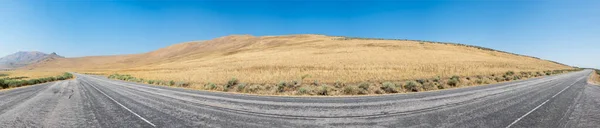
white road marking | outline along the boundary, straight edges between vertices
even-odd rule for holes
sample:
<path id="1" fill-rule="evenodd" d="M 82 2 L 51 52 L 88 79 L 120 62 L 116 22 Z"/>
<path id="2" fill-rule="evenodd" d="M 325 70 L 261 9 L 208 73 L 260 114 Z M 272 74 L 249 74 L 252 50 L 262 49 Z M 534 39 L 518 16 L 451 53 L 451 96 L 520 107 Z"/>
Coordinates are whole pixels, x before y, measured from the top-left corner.
<path id="1" fill-rule="evenodd" d="M 115 100 L 111 97 L 106 94 L 102 91 L 98 89 L 92 85 L 90 83 L 91 88 L 92 87 L 103 94 L 104 95 L 119 105 L 128 111 L 144 121 L 149 124 L 153 126 L 154 127 L 156 127 L 156 125 L 155 125 L 146 119 L 142 117 L 128 108 L 123 105 Z"/>
<path id="2" fill-rule="evenodd" d="M 505 128 L 510 128 L 511 126 L 515 124 L 528 115 L 538 109 L 545 104 L 551 99 L 555 97 L 567 89 L 574 85 L 575 85 L 575 83 L 583 78 L 584 77 L 577 79 L 574 83 L 566 87 L 554 95 L 550 98 L 545 101 L 541 104 L 536 107 L 525 114 L 514 121 Z"/>

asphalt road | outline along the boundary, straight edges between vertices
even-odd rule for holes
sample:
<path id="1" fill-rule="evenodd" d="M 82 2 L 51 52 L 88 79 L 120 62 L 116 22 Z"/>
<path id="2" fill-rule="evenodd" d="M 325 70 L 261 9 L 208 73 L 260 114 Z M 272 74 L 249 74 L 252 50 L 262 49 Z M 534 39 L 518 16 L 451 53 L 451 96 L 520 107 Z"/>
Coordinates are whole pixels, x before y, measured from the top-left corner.
<path id="1" fill-rule="evenodd" d="M 591 71 L 586 70 L 578 72 L 499 84 L 429 92 L 392 95 L 352 97 L 281 97 L 259 96 L 188 90 L 182 89 L 147 85 L 111 80 L 98 76 L 76 74 L 77 78 L 72 80 L 49 83 L 8 90 L 0 91 L 0 127 L 104 127 L 108 128 L 117 127 L 242 127 L 378 127 L 497 127 L 541 127 L 545 128 L 562 127 L 600 127 L 600 86 L 589 85 L 586 80 Z"/>

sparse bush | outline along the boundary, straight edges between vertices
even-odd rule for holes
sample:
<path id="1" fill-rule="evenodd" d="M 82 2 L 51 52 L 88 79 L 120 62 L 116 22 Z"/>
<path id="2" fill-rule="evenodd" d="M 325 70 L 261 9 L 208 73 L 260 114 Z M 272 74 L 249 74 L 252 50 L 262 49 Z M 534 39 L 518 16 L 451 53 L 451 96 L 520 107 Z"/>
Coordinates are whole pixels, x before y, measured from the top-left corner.
<path id="1" fill-rule="evenodd" d="M 452 79 L 448 80 L 447 84 L 450 86 L 454 87 L 458 86 L 459 82 L 457 79 Z"/>
<path id="2" fill-rule="evenodd" d="M 418 83 L 414 81 L 410 81 L 406 83 L 405 86 L 405 87 L 408 91 L 417 92 L 419 91 L 419 88 L 421 88 L 421 85 Z"/>
<path id="3" fill-rule="evenodd" d="M 168 86 L 174 86 L 175 84 L 176 83 L 172 80 L 171 81 L 170 80 L 168 84 L 170 85 Z"/>
<path id="4" fill-rule="evenodd" d="M 147 83 L 150 84 L 154 84 L 156 82 L 153 80 L 148 80 Z"/>
<path id="5" fill-rule="evenodd" d="M 431 80 L 434 82 L 439 82 L 437 83 L 441 82 L 441 77 L 439 76 L 435 77 Z"/>
<path id="6" fill-rule="evenodd" d="M 356 91 L 356 86 L 345 86 L 343 89 L 343 93 L 349 95 L 354 95 L 358 93 L 357 89 Z"/>
<path id="7" fill-rule="evenodd" d="M 438 87 L 439 83 L 435 82 L 428 82 L 424 84 L 423 85 L 423 89 L 428 91 L 430 90 L 434 90 L 438 89 Z"/>
<path id="8" fill-rule="evenodd" d="M 6 81 L 4 79 L 0 79 L 0 89 L 8 88 L 8 84 L 7 86 L 4 82 Z M 1 74 L 0 73 L 0 75 L 1 75 Z"/>
<path id="9" fill-rule="evenodd" d="M 370 84 L 371 83 L 363 82 L 359 84 L 358 87 L 359 88 L 363 90 L 367 90 L 368 92 Z"/>
<path id="10" fill-rule="evenodd" d="M 277 88 L 278 92 L 284 92 L 285 91 L 286 83 L 285 81 L 282 81 L 277 84 Z"/>
<path id="11" fill-rule="evenodd" d="M 238 84 L 236 88 L 237 90 L 237 92 L 243 92 L 244 89 L 246 85 L 247 84 L 241 83 L 239 84 Z"/>
<path id="12" fill-rule="evenodd" d="M 319 87 L 317 94 L 322 95 L 329 95 L 329 89 L 327 85 L 321 85 L 323 86 Z"/>
<path id="13" fill-rule="evenodd" d="M 227 85 L 221 85 L 223 86 L 223 90 L 221 91 L 225 92 L 229 91 L 229 88 L 227 88 Z"/>
<path id="14" fill-rule="evenodd" d="M 384 82 L 381 88 L 381 89 L 388 93 L 396 93 L 398 92 L 396 88 L 396 85 L 394 83 L 388 82 Z"/>
<path id="15" fill-rule="evenodd" d="M 458 86 L 460 82 L 460 77 L 458 76 L 452 76 L 447 82 L 448 85 L 454 87 Z"/>
<path id="16" fill-rule="evenodd" d="M 318 86 L 319 84 L 318 80 L 314 80 L 312 84 L 315 86 Z"/>
<path id="17" fill-rule="evenodd" d="M 514 75 L 515 73 L 513 71 L 509 71 L 505 73 L 505 75 L 510 76 Z"/>
<path id="18" fill-rule="evenodd" d="M 231 78 L 228 82 L 227 81 L 226 88 L 230 88 L 238 84 L 238 82 L 239 82 L 237 78 Z"/>
<path id="19" fill-rule="evenodd" d="M 513 80 L 520 80 L 522 78 L 519 76 L 515 75 L 514 77 L 513 75 Z"/>
<path id="20" fill-rule="evenodd" d="M 450 78 L 451 79 L 460 80 L 460 77 L 455 75 Z"/>
<path id="21" fill-rule="evenodd" d="M 428 82 L 424 79 L 417 79 L 419 80 L 415 80 L 420 84 L 425 84 L 423 83 Z"/>
<path id="22" fill-rule="evenodd" d="M 205 89 L 208 90 L 213 90 L 217 88 L 216 84 L 212 83 L 209 82 L 206 86 L 205 84 Z"/>
<path id="23" fill-rule="evenodd" d="M 308 94 L 308 89 L 304 87 L 303 87 L 299 88 L 299 89 L 297 93 L 302 95 L 303 94 Z"/>

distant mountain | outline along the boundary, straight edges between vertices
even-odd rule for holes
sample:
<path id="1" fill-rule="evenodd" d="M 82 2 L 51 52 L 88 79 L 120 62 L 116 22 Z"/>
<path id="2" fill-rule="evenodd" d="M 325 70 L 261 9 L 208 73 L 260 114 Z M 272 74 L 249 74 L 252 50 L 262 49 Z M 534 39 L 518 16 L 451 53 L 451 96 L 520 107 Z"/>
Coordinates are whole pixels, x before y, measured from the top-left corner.
<path id="1" fill-rule="evenodd" d="M 16 53 L 0 58 L 0 69 L 12 69 L 21 67 L 40 62 L 45 60 L 52 59 L 61 58 L 65 58 L 54 53 L 48 54 L 40 52 L 34 51 L 21 51 Z"/>

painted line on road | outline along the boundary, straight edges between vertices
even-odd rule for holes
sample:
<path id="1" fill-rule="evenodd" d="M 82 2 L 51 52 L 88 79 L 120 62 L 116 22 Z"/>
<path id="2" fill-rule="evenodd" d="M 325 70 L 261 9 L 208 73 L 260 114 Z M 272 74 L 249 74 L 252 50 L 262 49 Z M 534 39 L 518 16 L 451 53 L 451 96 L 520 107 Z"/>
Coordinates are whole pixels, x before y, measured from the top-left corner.
<path id="1" fill-rule="evenodd" d="M 567 89 L 574 85 L 583 78 L 585 77 L 583 77 L 578 79 L 574 82 L 574 83 L 566 87 L 554 95 L 550 98 L 545 101 L 541 104 L 536 107 L 525 114 L 514 121 L 505 128 L 509 128 L 518 122 L 525 117 L 533 112 L 538 109 L 545 104 L 555 97 L 560 94 Z"/>
<path id="2" fill-rule="evenodd" d="M 111 97 L 106 94 L 102 91 L 98 89 L 92 85 L 90 83 L 91 88 L 92 87 L 103 94 L 104 95 L 119 105 L 128 111 L 144 121 L 149 124 L 153 126 L 154 127 L 156 127 L 156 125 L 155 125 L 146 119 L 142 117 L 128 108 L 123 105 L 117 101 L 115 100 Z"/>

